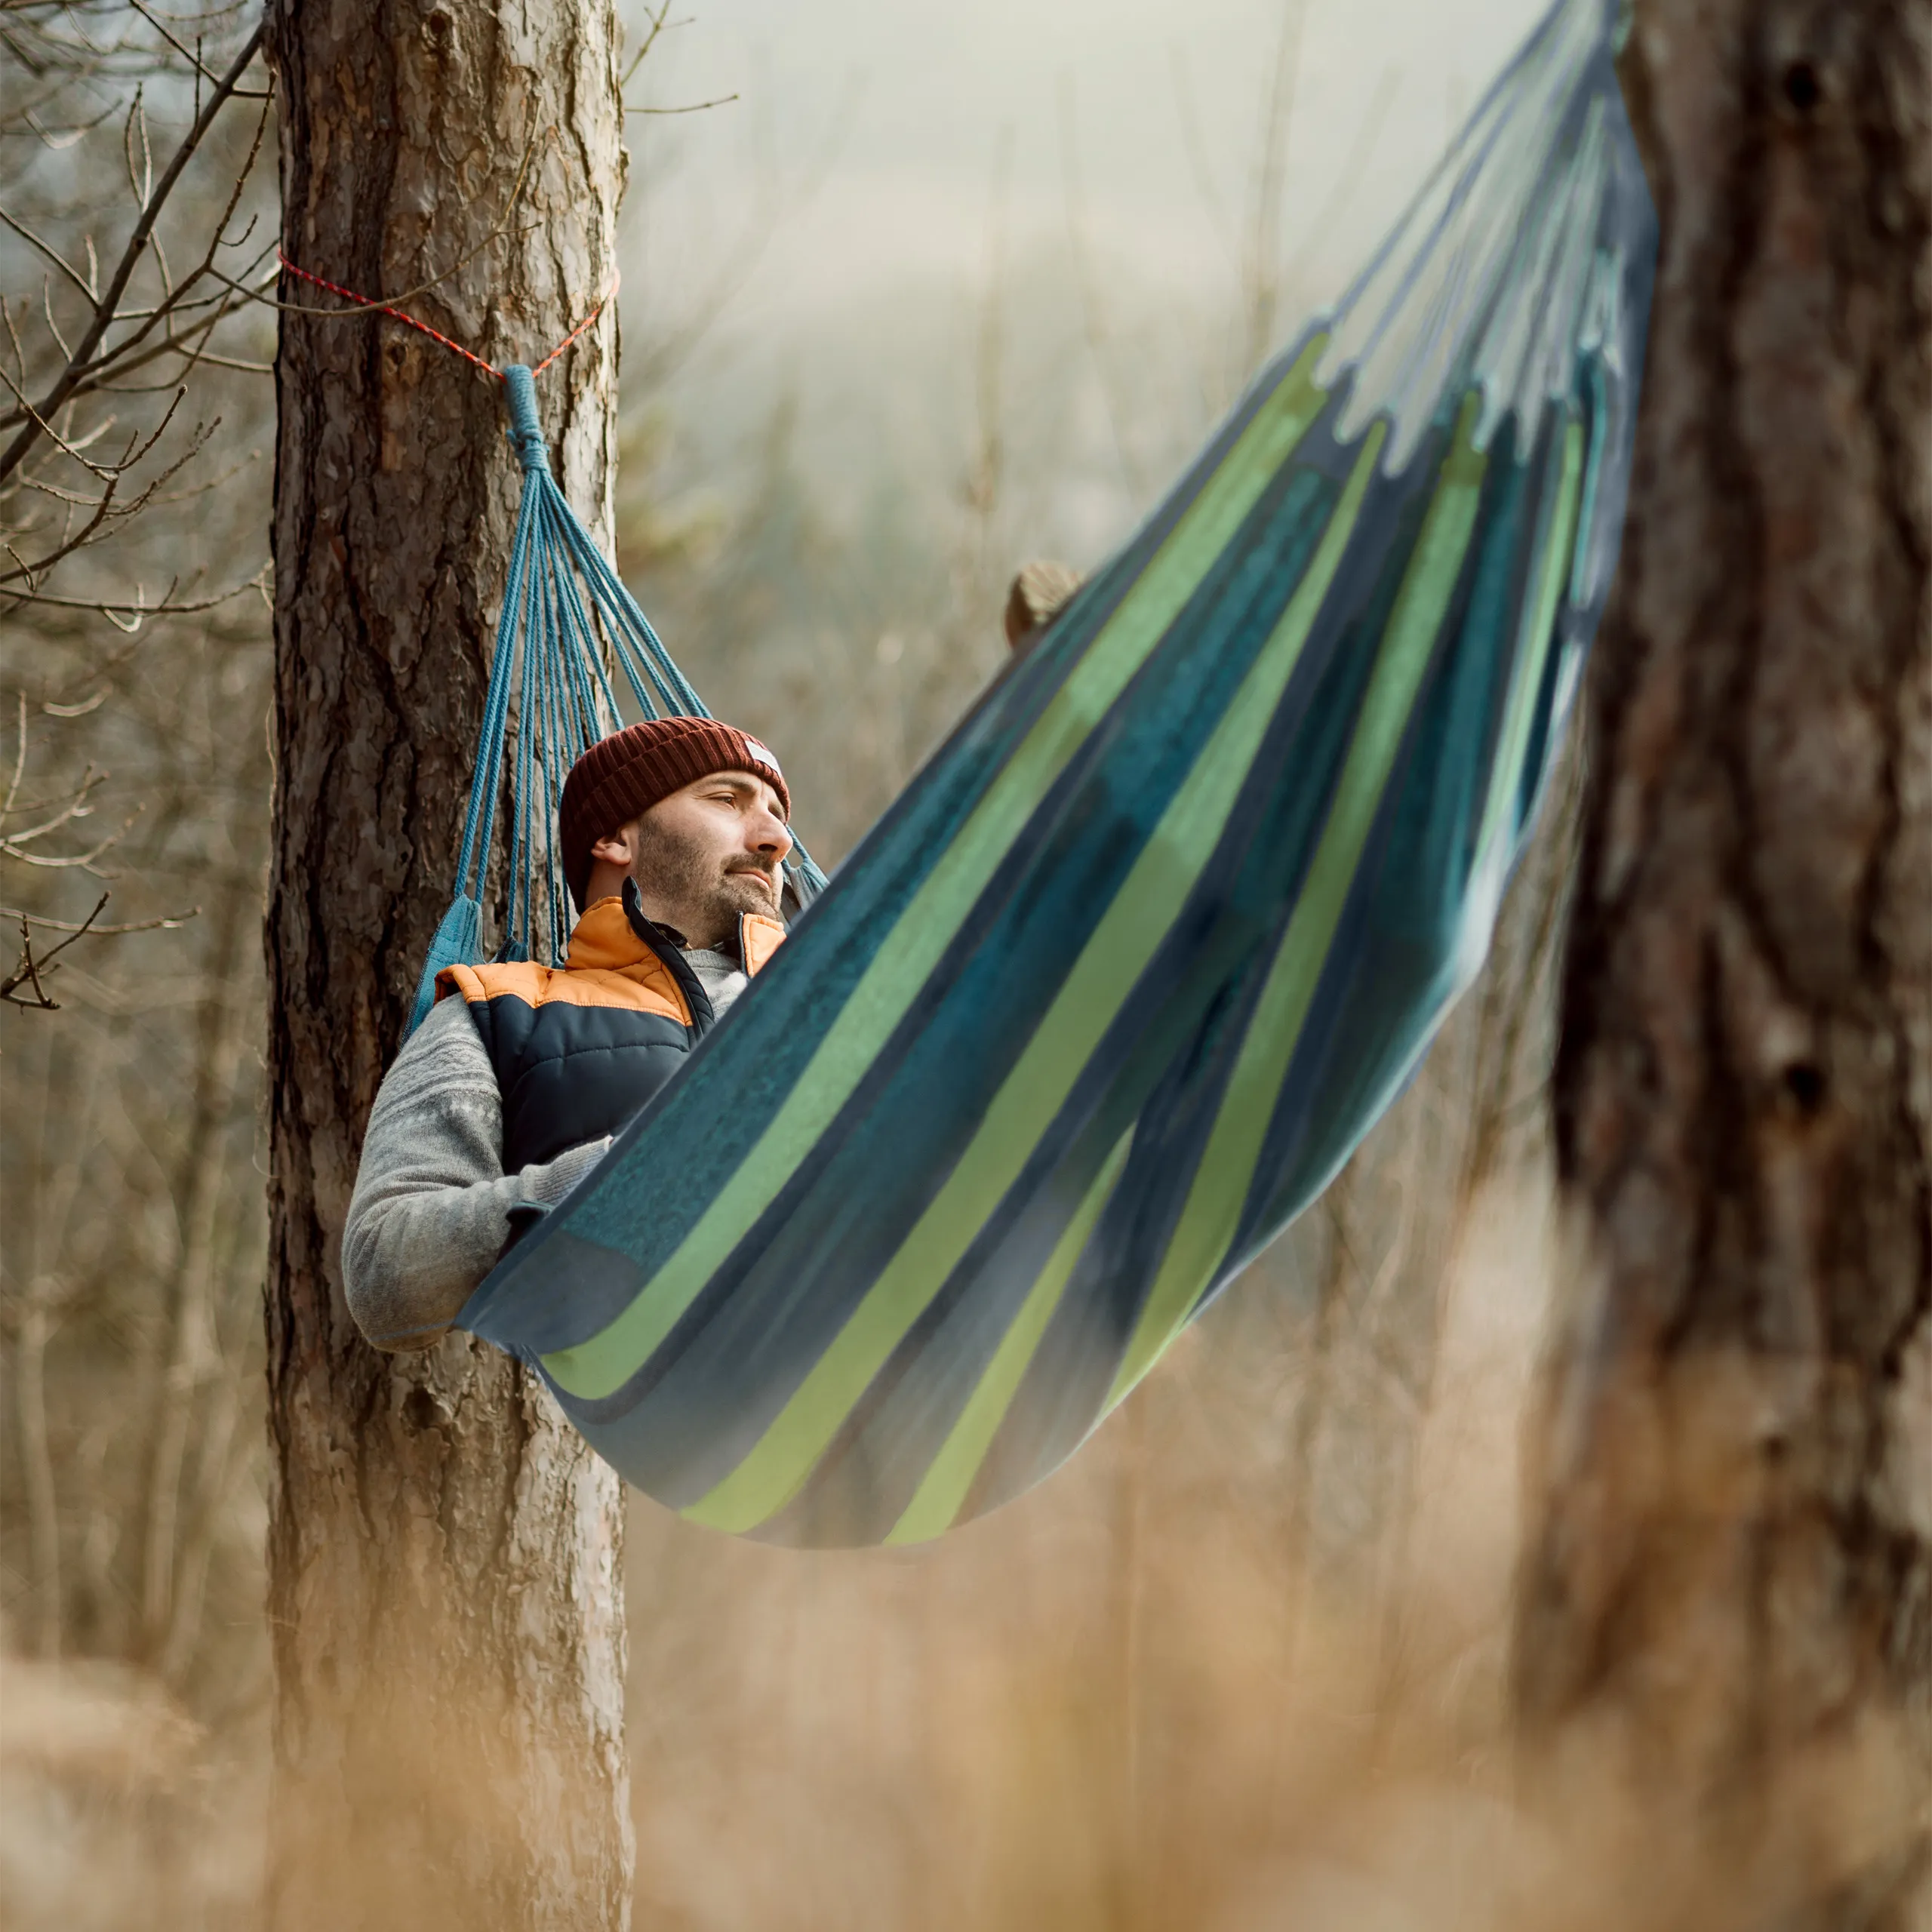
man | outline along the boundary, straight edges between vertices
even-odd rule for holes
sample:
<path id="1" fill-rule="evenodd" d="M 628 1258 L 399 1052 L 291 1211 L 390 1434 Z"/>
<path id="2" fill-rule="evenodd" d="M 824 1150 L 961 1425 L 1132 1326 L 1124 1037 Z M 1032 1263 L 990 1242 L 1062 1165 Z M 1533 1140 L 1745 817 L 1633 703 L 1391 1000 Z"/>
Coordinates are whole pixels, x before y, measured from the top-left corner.
<path id="1" fill-rule="evenodd" d="M 562 968 L 525 962 L 454 967 L 438 977 L 437 1002 L 386 1074 L 371 1115 L 343 1240 L 343 1278 L 350 1312 L 371 1342 L 390 1350 L 424 1346 L 441 1334 L 507 1244 L 575 1186 L 783 941 L 781 864 L 791 848 L 789 792 L 777 762 L 755 738 L 712 720 L 675 718 L 635 724 L 592 746 L 571 770 L 560 802 L 558 828 L 564 871 L 580 914 Z"/>

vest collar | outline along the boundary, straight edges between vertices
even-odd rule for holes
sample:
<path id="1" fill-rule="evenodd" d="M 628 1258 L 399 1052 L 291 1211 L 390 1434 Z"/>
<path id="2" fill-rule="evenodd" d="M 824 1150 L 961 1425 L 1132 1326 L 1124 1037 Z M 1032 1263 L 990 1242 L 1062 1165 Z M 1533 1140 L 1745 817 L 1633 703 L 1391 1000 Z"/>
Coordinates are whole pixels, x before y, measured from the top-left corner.
<path id="1" fill-rule="evenodd" d="M 582 914 L 571 934 L 565 964 L 570 971 L 600 970 L 617 971 L 635 977 L 651 977 L 662 968 L 644 940 L 632 930 L 620 899 L 612 895 L 593 903 Z"/>
<path id="2" fill-rule="evenodd" d="M 566 962 L 567 970 L 613 970 L 634 977 L 647 977 L 661 970 L 660 963 L 644 938 L 632 927 L 622 900 L 614 895 L 595 901 L 583 912 L 572 932 Z M 787 936 L 783 923 L 761 915 L 741 915 L 738 936 L 740 960 L 748 975 L 756 976 Z"/>
<path id="3" fill-rule="evenodd" d="M 748 976 L 755 977 L 788 937 L 786 928 L 781 921 L 761 915 L 743 913 L 740 918 L 740 959 Z"/>

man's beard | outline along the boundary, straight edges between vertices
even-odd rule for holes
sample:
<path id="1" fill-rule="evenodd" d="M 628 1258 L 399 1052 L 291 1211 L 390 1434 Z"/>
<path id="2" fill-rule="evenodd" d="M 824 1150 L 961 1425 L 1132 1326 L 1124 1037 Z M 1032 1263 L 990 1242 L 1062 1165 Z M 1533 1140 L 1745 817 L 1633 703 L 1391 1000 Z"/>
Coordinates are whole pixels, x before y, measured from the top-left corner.
<path id="1" fill-rule="evenodd" d="M 647 818 L 639 826 L 639 845 L 632 869 L 633 875 L 654 900 L 673 912 L 669 921 L 692 944 L 699 944 L 722 927 L 728 934 L 742 913 L 774 917 L 777 911 L 777 867 L 763 868 L 749 854 L 738 854 L 721 866 L 700 841 Z"/>

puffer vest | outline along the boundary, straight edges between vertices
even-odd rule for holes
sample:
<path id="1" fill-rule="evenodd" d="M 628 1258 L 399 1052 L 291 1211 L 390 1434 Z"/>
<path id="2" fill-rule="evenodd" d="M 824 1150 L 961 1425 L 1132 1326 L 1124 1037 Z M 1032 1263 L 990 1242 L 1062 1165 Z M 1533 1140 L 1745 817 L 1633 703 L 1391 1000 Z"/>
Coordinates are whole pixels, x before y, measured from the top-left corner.
<path id="1" fill-rule="evenodd" d="M 674 939 L 643 917 L 631 887 L 623 900 L 608 897 L 587 907 L 574 929 L 563 968 L 515 961 L 450 967 L 438 976 L 437 997 L 462 996 L 492 1060 L 502 1100 L 504 1172 L 551 1161 L 574 1146 L 620 1131 L 663 1085 L 715 1020 L 709 998 Z M 740 955 L 747 974 L 755 976 L 785 939 L 785 928 L 775 920 L 746 914 L 740 919 Z"/>

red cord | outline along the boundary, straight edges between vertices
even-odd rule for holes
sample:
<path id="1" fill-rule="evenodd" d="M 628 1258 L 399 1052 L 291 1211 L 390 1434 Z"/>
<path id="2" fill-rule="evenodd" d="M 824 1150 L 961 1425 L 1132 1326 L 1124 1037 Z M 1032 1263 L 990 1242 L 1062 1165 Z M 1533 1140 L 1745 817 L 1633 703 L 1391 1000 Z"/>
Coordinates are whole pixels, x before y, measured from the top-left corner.
<path id="1" fill-rule="evenodd" d="M 615 272 L 603 296 L 586 317 L 544 359 L 534 365 L 531 371 L 533 377 L 541 374 L 596 322 L 605 307 L 617 292 L 621 280 L 620 272 Z"/>
<path id="2" fill-rule="evenodd" d="M 469 361 L 478 369 L 500 381 L 503 379 L 503 371 L 429 325 L 395 307 L 375 303 L 296 265 L 278 248 L 278 257 L 282 267 L 300 278 L 335 294 L 365 311 L 387 315 L 422 333 Z M 614 275 L 611 282 L 589 313 L 532 371 L 533 376 L 543 373 L 595 324 L 619 288 L 621 275 Z"/>

